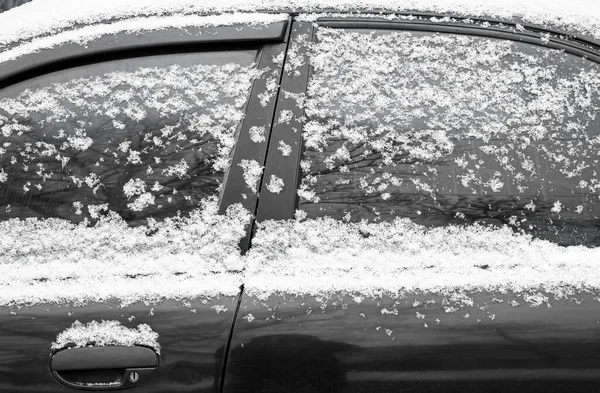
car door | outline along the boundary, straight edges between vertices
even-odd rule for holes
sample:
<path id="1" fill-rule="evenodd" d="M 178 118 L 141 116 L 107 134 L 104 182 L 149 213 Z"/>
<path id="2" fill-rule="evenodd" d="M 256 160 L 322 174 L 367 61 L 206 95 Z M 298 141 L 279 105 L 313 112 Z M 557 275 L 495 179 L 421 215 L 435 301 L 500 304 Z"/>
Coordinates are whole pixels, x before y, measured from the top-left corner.
<path id="1" fill-rule="evenodd" d="M 217 23 L 210 17 L 186 27 L 154 28 L 144 31 L 93 35 L 87 41 L 61 41 L 60 32 L 49 40 L 65 44 L 5 53 L 0 74 L 0 300 L 0 392 L 68 392 L 74 389 L 152 392 L 218 391 L 241 285 L 242 259 L 257 202 L 256 185 L 247 179 L 248 164 L 263 168 L 288 31 L 288 16 L 255 14 L 257 23 Z"/>
<path id="2" fill-rule="evenodd" d="M 596 89 L 600 76 L 597 47 L 589 48 L 527 27 L 392 15 L 388 18 L 305 18 L 294 23 L 275 117 L 252 245 L 248 257 L 243 293 L 226 368 L 225 392 L 584 392 L 596 390 L 600 377 L 600 332 L 597 269 L 599 237 L 598 149 L 600 126 L 595 112 L 600 102 Z"/>

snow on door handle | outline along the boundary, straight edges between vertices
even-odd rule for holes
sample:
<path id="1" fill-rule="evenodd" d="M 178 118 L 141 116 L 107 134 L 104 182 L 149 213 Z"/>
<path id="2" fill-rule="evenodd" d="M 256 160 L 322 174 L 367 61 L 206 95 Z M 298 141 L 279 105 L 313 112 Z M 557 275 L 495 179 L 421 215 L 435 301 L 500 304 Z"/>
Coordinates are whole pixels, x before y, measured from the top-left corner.
<path id="1" fill-rule="evenodd" d="M 62 384 L 71 388 L 89 390 L 110 390 L 123 389 L 141 385 L 149 380 L 158 367 L 159 363 L 159 357 L 153 349 L 141 346 L 107 346 L 105 347 L 93 347 L 64 349 L 57 352 L 51 357 L 50 368 L 53 376 Z"/>

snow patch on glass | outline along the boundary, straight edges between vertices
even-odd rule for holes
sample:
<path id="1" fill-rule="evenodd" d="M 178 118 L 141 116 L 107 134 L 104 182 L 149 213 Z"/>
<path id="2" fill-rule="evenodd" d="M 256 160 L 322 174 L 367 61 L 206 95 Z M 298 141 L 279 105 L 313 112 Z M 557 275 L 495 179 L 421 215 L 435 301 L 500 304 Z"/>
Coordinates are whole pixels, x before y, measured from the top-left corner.
<path id="1" fill-rule="evenodd" d="M 129 328 L 122 325 L 119 321 L 113 320 L 102 320 L 100 323 L 94 320 L 86 324 L 76 321 L 71 326 L 57 335 L 56 340 L 50 347 L 54 350 L 58 350 L 68 348 L 84 348 L 90 346 L 98 347 L 113 346 L 122 346 L 126 347 L 137 346 L 144 346 L 152 348 L 158 354 L 160 354 L 160 346 L 158 342 L 159 334 L 153 331 L 149 325 L 145 324 L 138 325 L 137 328 Z"/>

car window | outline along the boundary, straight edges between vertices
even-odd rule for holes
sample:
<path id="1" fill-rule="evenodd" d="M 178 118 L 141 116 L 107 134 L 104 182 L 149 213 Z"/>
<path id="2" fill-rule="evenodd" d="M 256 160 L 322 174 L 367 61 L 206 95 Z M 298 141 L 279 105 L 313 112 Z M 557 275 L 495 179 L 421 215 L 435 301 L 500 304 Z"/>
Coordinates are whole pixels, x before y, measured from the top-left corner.
<path id="1" fill-rule="evenodd" d="M 397 217 L 408 217 L 416 223 L 430 226 L 475 223 L 511 226 L 514 230 L 563 245 L 599 245 L 600 184 L 598 160 L 600 153 L 600 121 L 595 110 L 599 107 L 600 70 L 597 63 L 560 51 L 518 42 L 464 35 L 418 32 L 350 30 L 318 28 L 315 43 L 308 48 L 312 72 L 308 83 L 303 134 L 304 150 L 301 163 L 302 175 L 299 187 L 299 209 L 310 217 L 331 216 L 349 221 L 389 221 Z"/>
<path id="2" fill-rule="evenodd" d="M 18 84 L 0 92 L 0 131 L 3 135 L 0 150 L 0 220 L 31 217 L 56 217 L 78 222 L 87 219 L 93 221 L 106 211 L 114 211 L 131 225 L 146 224 L 149 217 L 158 219 L 191 211 L 204 198 L 218 195 L 224 174 L 227 170 L 252 83 L 261 73 L 255 66 L 256 50 L 248 50 L 155 56 L 106 62 L 57 72 Z"/>

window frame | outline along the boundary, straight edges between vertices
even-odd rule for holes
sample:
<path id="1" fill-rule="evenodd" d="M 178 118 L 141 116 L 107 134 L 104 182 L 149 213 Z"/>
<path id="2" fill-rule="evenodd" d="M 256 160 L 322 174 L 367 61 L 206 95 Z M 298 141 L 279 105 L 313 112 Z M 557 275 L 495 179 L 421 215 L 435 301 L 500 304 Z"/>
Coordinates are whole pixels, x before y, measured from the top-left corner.
<path id="1" fill-rule="evenodd" d="M 103 62 L 107 60 L 114 60 L 145 56 L 153 54 L 169 54 L 212 50 L 218 48 L 227 47 L 232 48 L 262 45 L 284 42 L 291 19 L 288 16 L 288 20 L 271 24 L 254 26 L 239 24 L 228 26 L 211 26 L 182 29 L 172 28 L 135 34 L 125 32 L 117 34 L 108 34 L 93 40 L 84 46 L 76 43 L 69 43 L 56 47 L 24 55 L 16 59 L 0 64 L 0 89 L 27 79 L 52 72 L 82 65 Z"/>

